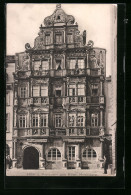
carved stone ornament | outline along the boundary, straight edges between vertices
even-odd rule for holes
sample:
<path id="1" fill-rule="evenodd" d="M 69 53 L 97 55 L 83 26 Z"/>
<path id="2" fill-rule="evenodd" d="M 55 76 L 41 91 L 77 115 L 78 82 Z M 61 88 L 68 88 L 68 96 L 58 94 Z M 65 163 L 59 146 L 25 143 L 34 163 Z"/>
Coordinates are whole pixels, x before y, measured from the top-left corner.
<path id="1" fill-rule="evenodd" d="M 27 50 L 31 49 L 31 47 L 29 43 L 26 43 L 25 46 L 26 51 Z"/>
<path id="2" fill-rule="evenodd" d="M 52 15 L 45 18 L 44 21 L 45 26 L 52 26 L 53 24 L 60 23 L 74 24 L 75 20 L 75 18 L 71 15 L 67 15 L 63 10 L 62 8 L 61 10 L 61 5 L 59 4 L 55 6 L 57 7 L 56 8 L 53 14 Z"/>
<path id="3" fill-rule="evenodd" d="M 89 40 L 87 46 L 92 48 L 94 44 L 95 43 L 91 40 Z"/>

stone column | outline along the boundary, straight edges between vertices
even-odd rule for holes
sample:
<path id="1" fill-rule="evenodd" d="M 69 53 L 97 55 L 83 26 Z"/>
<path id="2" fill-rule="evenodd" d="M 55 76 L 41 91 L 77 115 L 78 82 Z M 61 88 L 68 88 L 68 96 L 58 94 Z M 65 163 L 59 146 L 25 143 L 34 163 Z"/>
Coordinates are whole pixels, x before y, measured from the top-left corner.
<path id="1" fill-rule="evenodd" d="M 65 142 L 63 142 L 63 159 L 65 159 Z"/>
<path id="2" fill-rule="evenodd" d="M 65 148 L 65 141 L 63 141 L 63 161 L 62 159 L 63 165 L 63 169 L 67 169 L 67 160 L 65 156 L 65 151 L 66 153 Z"/>
<path id="3" fill-rule="evenodd" d="M 101 80 L 100 82 L 100 96 L 103 96 L 103 92 L 102 94 L 103 88 L 103 84 Z"/>
<path id="4" fill-rule="evenodd" d="M 41 152 L 40 163 L 40 167 L 41 169 L 45 169 L 45 165 L 44 152 L 44 143 L 42 143 L 41 148 Z"/>
<path id="5" fill-rule="evenodd" d="M 16 168 L 17 165 L 16 164 L 17 161 L 16 156 L 16 142 L 18 141 L 14 140 L 13 143 L 13 153 L 12 166 L 14 168 Z"/>
<path id="6" fill-rule="evenodd" d="M 100 125 L 102 128 L 103 124 L 103 110 L 101 108 L 100 113 Z"/>
<path id="7" fill-rule="evenodd" d="M 80 144 L 78 142 L 78 154 L 76 162 L 77 163 L 76 168 L 77 169 L 81 169 L 81 165 L 80 154 Z"/>

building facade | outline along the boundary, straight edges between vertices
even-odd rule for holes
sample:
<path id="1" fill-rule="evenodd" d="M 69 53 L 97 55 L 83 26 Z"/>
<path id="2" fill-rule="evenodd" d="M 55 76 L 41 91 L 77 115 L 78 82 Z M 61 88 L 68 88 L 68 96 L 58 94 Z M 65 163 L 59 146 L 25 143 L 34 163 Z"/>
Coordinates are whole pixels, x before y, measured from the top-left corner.
<path id="1" fill-rule="evenodd" d="M 13 124 L 13 88 L 14 82 L 13 73 L 15 70 L 15 56 L 7 56 L 6 61 L 6 127 L 5 125 L 6 132 L 6 155 L 10 155 L 11 159 L 13 157 L 12 154 L 12 140 Z"/>
<path id="2" fill-rule="evenodd" d="M 34 48 L 28 42 L 25 46 L 25 52 L 15 54 L 15 62 L 16 64 L 14 76 L 14 104 L 13 111 L 14 115 L 13 140 L 13 166 L 25 169 L 88 169 L 100 168 L 102 165 L 104 152 L 103 147 L 104 140 L 103 137 L 106 133 L 106 107 L 105 88 L 106 66 L 106 50 L 101 48 L 95 48 L 93 41 L 89 41 L 86 45 L 86 30 L 81 35 L 74 17 L 65 13 L 58 3 L 53 14 L 44 19 L 44 26 L 41 24 L 38 36 L 34 41 Z"/>

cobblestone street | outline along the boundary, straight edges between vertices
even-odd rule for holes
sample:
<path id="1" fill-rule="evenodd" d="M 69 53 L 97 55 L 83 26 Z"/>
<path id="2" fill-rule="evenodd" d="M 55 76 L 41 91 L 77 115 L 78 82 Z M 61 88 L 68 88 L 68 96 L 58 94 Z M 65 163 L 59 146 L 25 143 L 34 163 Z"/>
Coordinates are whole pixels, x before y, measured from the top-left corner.
<path id="1" fill-rule="evenodd" d="M 102 173 L 105 171 L 102 169 L 98 169 L 86 170 L 82 169 L 84 170 L 79 169 L 81 170 L 74 169 L 62 170 L 45 170 L 41 169 L 37 170 L 27 170 L 12 168 L 14 169 L 7 169 L 6 172 L 6 176 L 105 176 L 103 177 L 108 176 L 116 176 L 111 174 L 111 170 L 109 169 L 108 168 L 107 174 Z"/>

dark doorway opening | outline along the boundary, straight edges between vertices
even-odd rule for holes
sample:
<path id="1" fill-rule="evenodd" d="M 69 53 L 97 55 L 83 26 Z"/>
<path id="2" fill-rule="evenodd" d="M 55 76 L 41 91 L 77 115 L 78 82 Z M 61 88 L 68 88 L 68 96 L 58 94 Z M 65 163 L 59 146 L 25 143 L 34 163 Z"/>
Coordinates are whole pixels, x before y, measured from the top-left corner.
<path id="1" fill-rule="evenodd" d="M 23 163 L 23 169 L 39 169 L 39 154 L 37 150 L 38 149 L 36 149 L 33 147 L 28 147 L 24 150 Z"/>

